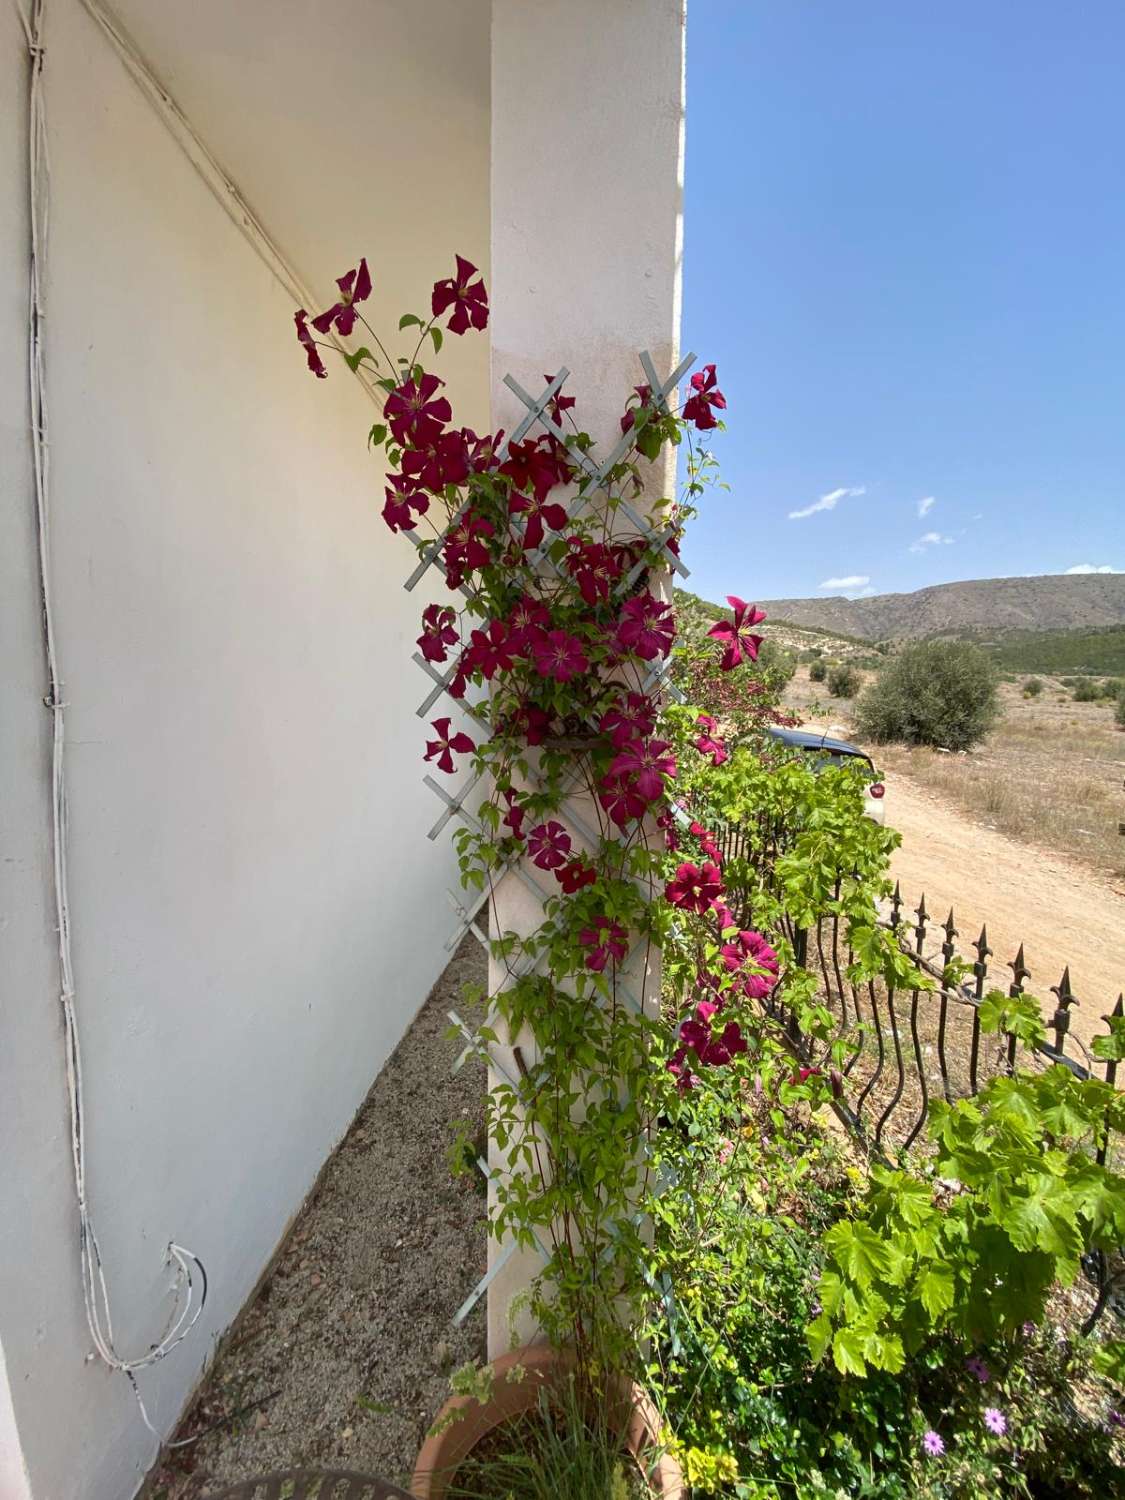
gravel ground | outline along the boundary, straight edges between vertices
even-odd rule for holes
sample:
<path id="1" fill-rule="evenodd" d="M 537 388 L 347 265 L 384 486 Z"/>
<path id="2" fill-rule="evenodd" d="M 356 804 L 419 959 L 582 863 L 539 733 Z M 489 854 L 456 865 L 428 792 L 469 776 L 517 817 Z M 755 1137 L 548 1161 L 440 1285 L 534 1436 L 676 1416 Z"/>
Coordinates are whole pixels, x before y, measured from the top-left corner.
<path id="1" fill-rule="evenodd" d="M 457 1330 L 451 1316 L 483 1272 L 486 1257 L 483 1182 L 450 1176 L 447 1159 L 452 1120 L 463 1116 L 482 1129 L 485 1073 L 476 1062 L 450 1076 L 455 1047 L 442 1036 L 463 982 L 484 982 L 486 961 L 478 942 L 468 936 L 382 1072 L 296 1223 L 272 1271 L 217 1360 L 176 1437 L 181 1438 L 221 1424 L 189 1447 L 168 1454 L 142 1493 L 150 1500 L 187 1500 L 238 1479 L 304 1464 L 372 1472 L 402 1483 L 408 1478 L 424 1431 L 448 1394 L 448 1371 L 466 1360 L 484 1355 L 484 1301 Z"/>

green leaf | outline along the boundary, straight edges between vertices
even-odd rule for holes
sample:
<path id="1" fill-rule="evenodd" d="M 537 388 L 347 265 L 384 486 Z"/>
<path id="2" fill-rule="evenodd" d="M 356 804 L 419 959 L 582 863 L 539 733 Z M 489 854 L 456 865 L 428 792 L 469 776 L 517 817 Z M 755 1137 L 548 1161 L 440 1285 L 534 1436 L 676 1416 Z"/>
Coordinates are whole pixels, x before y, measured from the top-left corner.
<path id="1" fill-rule="evenodd" d="M 405 313 L 400 318 L 398 326 L 400 331 L 412 326 L 424 326 L 424 320 L 416 315 L 409 313 Z"/>
<path id="2" fill-rule="evenodd" d="M 886 1276 L 890 1269 L 890 1258 L 886 1245 L 870 1226 L 861 1222 L 842 1221 L 829 1230 L 825 1238 L 825 1245 L 848 1277 L 862 1287 L 868 1287 L 874 1279 Z"/>
<path id="3" fill-rule="evenodd" d="M 348 366 L 353 373 L 357 371 L 359 366 L 365 358 L 370 359 L 375 362 L 370 350 L 365 346 L 363 346 L 354 353 L 349 353 L 345 352 L 343 357 Z"/>
<path id="4" fill-rule="evenodd" d="M 818 1364 L 822 1358 L 832 1340 L 833 1331 L 831 1321 L 827 1314 L 823 1312 L 806 1328 L 806 1338 L 814 1365 Z"/>
<path id="5" fill-rule="evenodd" d="M 1096 1057 L 1108 1061 L 1119 1061 L 1125 1058 L 1125 1016 L 1112 1015 L 1106 1018 L 1109 1028 L 1109 1035 L 1094 1038 L 1091 1044 L 1091 1049 Z"/>
<path id="6" fill-rule="evenodd" d="M 430 336 L 433 342 L 435 353 L 440 352 L 443 341 L 443 334 L 441 329 L 436 326 L 432 326 L 429 331 Z"/>
<path id="7" fill-rule="evenodd" d="M 832 1342 L 833 1361 L 842 1375 L 854 1374 L 861 1377 L 866 1374 L 866 1364 L 864 1353 L 868 1335 L 853 1328 L 844 1328 L 837 1331 Z"/>
<path id="8" fill-rule="evenodd" d="M 368 436 L 368 446 L 382 446 L 387 436 L 388 429 L 386 425 L 377 423 L 371 427 Z"/>
<path id="9" fill-rule="evenodd" d="M 918 1294 L 931 1320 L 936 1324 L 943 1313 L 953 1306 L 955 1288 L 953 1270 L 947 1265 L 933 1263 L 927 1266 L 918 1277 L 917 1286 Z"/>

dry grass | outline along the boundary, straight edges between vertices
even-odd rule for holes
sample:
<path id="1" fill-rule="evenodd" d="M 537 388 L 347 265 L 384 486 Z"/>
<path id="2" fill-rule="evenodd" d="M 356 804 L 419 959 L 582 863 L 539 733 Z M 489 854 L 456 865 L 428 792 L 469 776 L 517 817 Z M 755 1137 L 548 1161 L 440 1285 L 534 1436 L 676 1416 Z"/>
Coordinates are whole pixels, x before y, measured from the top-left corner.
<path id="1" fill-rule="evenodd" d="M 877 763 L 946 798 L 981 822 L 1008 835 L 1074 858 L 1100 872 L 1118 876 L 1125 873 L 1125 838 L 1118 831 L 1118 822 L 1125 820 L 1125 733 L 1115 727 L 1111 703 L 1075 703 L 1055 679 L 1043 678 L 1045 691 L 1038 699 L 1025 699 L 1018 684 L 1002 684 L 1003 717 L 984 743 L 968 755 L 892 745 L 872 749 Z M 820 685 L 809 683 L 806 668 L 801 668 L 786 697 L 803 717 L 848 727 L 850 705 L 825 698 Z"/>

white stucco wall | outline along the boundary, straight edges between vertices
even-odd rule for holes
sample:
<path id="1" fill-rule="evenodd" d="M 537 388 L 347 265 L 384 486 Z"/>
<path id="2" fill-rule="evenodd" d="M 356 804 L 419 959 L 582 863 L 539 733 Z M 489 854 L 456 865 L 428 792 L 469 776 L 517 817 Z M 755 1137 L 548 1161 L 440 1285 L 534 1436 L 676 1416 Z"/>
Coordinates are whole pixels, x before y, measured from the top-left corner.
<path id="1" fill-rule="evenodd" d="M 637 355 L 647 349 L 662 379 L 672 372 L 678 354 L 681 274 L 685 0 L 494 0 L 492 51 L 492 427 L 510 430 L 526 412 L 502 381 L 511 372 L 531 395 L 542 391 L 545 375 L 569 368 L 566 391 L 579 399 L 574 415 L 605 451 L 620 437 L 619 419 L 632 389 L 644 379 Z M 536 1333 L 526 1313 L 511 1306 L 541 1266 L 538 1254 L 516 1252 L 488 1289 L 488 1343 L 491 1356 Z M 495 929 L 528 932 L 541 920 L 525 887 L 514 873 L 502 881 L 492 912 Z M 651 500 L 670 495 L 675 466 L 671 460 L 653 475 Z M 648 999 L 659 981 L 656 963 L 646 979 L 630 973 L 634 992 Z M 491 983 L 503 982 L 503 965 L 492 963 Z M 529 81 L 534 86 L 534 114 L 526 109 Z M 490 1239 L 493 1260 L 502 1249 Z"/>
<path id="2" fill-rule="evenodd" d="M 435 804 L 420 782 L 424 726 L 414 715 L 422 679 L 408 660 L 423 599 L 401 590 L 410 550 L 382 526 L 380 477 L 364 446 L 372 406 L 341 369 L 319 383 L 304 371 L 285 294 L 201 183 L 77 0 L 48 0 L 47 94 L 52 168 L 48 382 L 52 424 L 52 545 L 58 638 L 69 708 L 72 926 L 86 1073 L 89 1183 L 122 1350 L 134 1354 L 160 1335 L 169 1306 L 163 1248 L 173 1236 L 202 1255 L 212 1279 L 206 1318 L 185 1345 L 140 1380 L 156 1422 L 167 1429 L 325 1159 L 443 965 L 452 864 L 446 840 L 425 841 Z M 474 0 L 250 4 L 132 0 L 115 9 L 306 280 L 323 292 L 366 251 L 386 316 L 424 301 L 457 249 L 487 267 L 489 7 Z M 25 56 L 11 6 L 0 7 L 0 340 L 5 351 L 0 391 L 0 614 L 5 666 L 0 731 L 3 1029 L 0 1051 L 0 1335 L 19 1440 L 36 1500 L 118 1500 L 132 1493 L 154 1451 L 124 1379 L 85 1359 L 48 860 L 47 720 L 35 574 L 26 412 Z M 487 424 L 486 341 L 449 340 L 446 368 L 459 418 Z M 0 1454 L 12 1447 L 0 1402 Z"/>

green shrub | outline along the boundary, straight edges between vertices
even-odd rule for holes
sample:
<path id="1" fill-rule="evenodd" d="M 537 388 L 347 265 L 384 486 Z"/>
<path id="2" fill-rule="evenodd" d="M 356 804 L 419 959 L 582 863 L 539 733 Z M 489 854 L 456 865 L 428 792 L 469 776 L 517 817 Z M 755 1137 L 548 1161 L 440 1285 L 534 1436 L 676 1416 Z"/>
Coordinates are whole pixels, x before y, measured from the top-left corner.
<path id="1" fill-rule="evenodd" d="M 812 662 L 809 669 L 809 677 L 811 681 L 818 682 L 823 682 L 827 674 L 827 667 L 824 661 L 819 659 Z"/>
<path id="2" fill-rule="evenodd" d="M 846 698 L 853 698 L 858 691 L 861 684 L 861 677 L 859 672 L 853 667 L 847 664 L 842 664 L 835 667 L 827 674 L 827 687 L 830 694 L 835 697 Z"/>
<path id="3" fill-rule="evenodd" d="M 1033 677 L 1027 679 L 1024 683 L 1023 688 L 1024 696 L 1031 698 L 1037 697 L 1043 692 L 1043 682 L 1038 678 Z"/>
<path id="4" fill-rule="evenodd" d="M 1120 727 L 1125 728 L 1125 683 L 1119 691 L 1114 712 L 1115 723 Z"/>
<path id="5" fill-rule="evenodd" d="M 865 690 L 857 705 L 857 721 L 861 735 L 878 743 L 901 741 L 908 744 L 926 744 L 954 750 L 968 749 L 989 731 L 999 712 L 995 670 L 988 656 L 977 646 L 966 642 L 933 640 L 909 644 L 885 666 L 874 683 Z"/>

